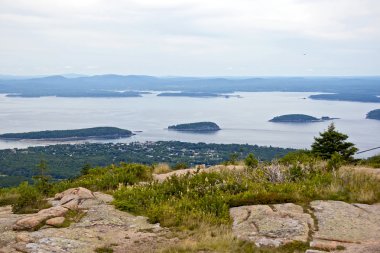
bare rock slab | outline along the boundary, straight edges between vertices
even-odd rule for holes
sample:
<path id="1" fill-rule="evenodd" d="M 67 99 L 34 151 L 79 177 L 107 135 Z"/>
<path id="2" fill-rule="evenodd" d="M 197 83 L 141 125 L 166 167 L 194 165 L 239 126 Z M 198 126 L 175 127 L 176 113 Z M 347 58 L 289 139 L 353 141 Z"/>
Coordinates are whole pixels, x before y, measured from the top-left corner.
<path id="1" fill-rule="evenodd" d="M 257 205 L 236 207 L 230 209 L 230 214 L 233 219 L 233 232 L 238 239 L 252 242 L 259 246 L 272 246 L 277 247 L 291 242 L 298 241 L 307 242 L 309 238 L 309 230 L 314 228 L 313 218 L 309 214 L 304 212 L 302 207 L 291 203 L 286 204 L 280 204 L 271 206 L 267 205 Z"/>
<path id="2" fill-rule="evenodd" d="M 380 204 L 373 205 L 357 204 L 350 204 L 339 201 L 311 201 L 311 206 L 318 221 L 319 230 L 315 233 L 314 238 L 317 239 L 346 242 L 351 243 L 369 241 L 380 241 Z"/>
<path id="3" fill-rule="evenodd" d="M 338 246 L 342 246 L 346 249 L 343 252 L 357 253 L 362 252 L 371 253 L 380 252 L 380 204 L 369 205 L 363 204 L 351 204 L 339 201 L 314 201 L 310 203 L 318 223 L 318 229 L 313 236 L 313 240 L 310 244 L 310 246 L 318 248 L 323 248 L 331 250 L 335 250 Z"/>

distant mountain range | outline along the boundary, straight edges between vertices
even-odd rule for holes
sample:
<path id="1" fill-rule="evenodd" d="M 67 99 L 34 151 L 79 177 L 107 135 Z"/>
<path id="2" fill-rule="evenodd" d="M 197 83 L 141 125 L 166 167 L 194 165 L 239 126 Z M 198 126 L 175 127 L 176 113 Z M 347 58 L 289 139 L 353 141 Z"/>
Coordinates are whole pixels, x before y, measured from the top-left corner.
<path id="1" fill-rule="evenodd" d="M 366 102 L 380 102 L 380 77 L 252 77 L 248 78 L 196 77 L 159 77 L 140 75 L 126 75 L 128 76 L 110 74 L 106 75 L 84 76 L 77 77 L 75 74 L 68 74 L 67 77 L 58 75 L 54 76 L 27 78 L 8 77 L 0 76 L 0 93 L 12 94 L 12 96 L 29 97 L 54 96 L 69 97 L 121 97 L 140 96 L 142 91 L 152 90 L 155 91 L 169 91 L 193 93 L 204 93 L 223 94 L 237 92 L 272 92 L 276 91 L 287 92 L 313 92 L 330 93 L 310 97 L 314 99 L 351 101 Z"/>

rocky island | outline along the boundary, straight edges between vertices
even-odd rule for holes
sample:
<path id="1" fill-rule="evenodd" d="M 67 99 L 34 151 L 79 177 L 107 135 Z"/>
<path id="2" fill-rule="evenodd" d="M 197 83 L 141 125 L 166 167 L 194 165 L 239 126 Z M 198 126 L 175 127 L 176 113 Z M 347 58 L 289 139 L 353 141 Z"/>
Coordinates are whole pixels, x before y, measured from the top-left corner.
<path id="1" fill-rule="evenodd" d="M 373 110 L 367 113 L 366 118 L 369 119 L 380 120 L 380 109 L 376 109 L 374 110 Z"/>
<path id="2" fill-rule="evenodd" d="M 90 128 L 70 130 L 51 130 L 31 132 L 19 133 L 8 133 L 0 135 L 0 139 L 17 140 L 27 139 L 32 140 L 52 140 L 67 141 L 74 140 L 97 139 L 114 139 L 133 136 L 133 134 L 131 131 L 114 127 L 93 127 L 95 128 Z"/>
<path id="3" fill-rule="evenodd" d="M 288 115 L 283 115 L 275 117 L 268 121 L 271 121 L 269 122 L 282 123 L 303 123 L 318 122 L 336 119 L 338 118 L 331 118 L 327 116 L 324 116 L 320 118 L 317 118 L 309 115 L 301 114 L 286 114 Z"/>
<path id="4" fill-rule="evenodd" d="M 221 130 L 221 129 L 216 123 L 212 122 L 197 122 L 193 123 L 190 123 L 174 125 L 168 127 L 169 130 L 183 131 L 194 132 L 212 132 Z"/>

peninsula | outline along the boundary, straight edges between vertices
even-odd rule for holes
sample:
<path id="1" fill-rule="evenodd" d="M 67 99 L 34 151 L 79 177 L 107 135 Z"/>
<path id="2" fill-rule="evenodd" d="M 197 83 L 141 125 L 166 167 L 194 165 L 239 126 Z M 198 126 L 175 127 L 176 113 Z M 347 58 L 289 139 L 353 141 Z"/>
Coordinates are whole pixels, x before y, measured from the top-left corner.
<path id="1" fill-rule="evenodd" d="M 174 125 L 168 127 L 169 130 L 183 131 L 196 132 L 212 132 L 221 130 L 221 129 L 216 123 L 212 122 L 197 122 L 193 123 L 190 123 Z"/>
<path id="2" fill-rule="evenodd" d="M 156 96 L 163 97 L 186 97 L 205 98 L 213 98 L 217 97 L 228 98 L 236 97 L 234 98 L 241 98 L 241 96 L 239 95 L 224 94 L 205 92 L 162 92 L 164 93 L 160 93 Z"/>
<path id="3" fill-rule="evenodd" d="M 327 116 L 324 116 L 320 118 L 317 118 L 309 115 L 301 114 L 286 114 L 288 115 L 283 115 L 275 117 L 268 121 L 271 121 L 269 122 L 282 123 L 303 123 L 318 122 L 336 119 L 338 118 L 331 118 Z"/>
<path id="4" fill-rule="evenodd" d="M 0 139 L 17 140 L 27 139 L 34 140 L 52 140 L 67 141 L 74 140 L 97 139 L 114 139 L 133 136 L 133 134 L 131 131 L 114 127 L 93 127 L 95 128 L 90 128 L 70 130 L 52 130 L 31 132 L 19 133 L 8 133 L 0 135 Z"/>
<path id="5" fill-rule="evenodd" d="M 366 118 L 369 119 L 380 120 L 380 109 L 376 109 L 374 110 L 373 110 L 367 113 Z"/>

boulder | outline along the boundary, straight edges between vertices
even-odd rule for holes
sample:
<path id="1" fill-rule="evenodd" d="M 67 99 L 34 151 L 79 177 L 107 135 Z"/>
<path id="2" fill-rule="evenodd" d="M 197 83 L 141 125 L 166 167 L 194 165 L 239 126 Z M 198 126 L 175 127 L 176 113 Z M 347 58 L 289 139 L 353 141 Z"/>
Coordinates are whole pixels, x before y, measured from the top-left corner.
<path id="1" fill-rule="evenodd" d="M 69 201 L 63 204 L 62 206 L 70 210 L 76 210 L 80 207 L 78 207 L 79 203 L 79 199 L 75 198 L 73 199 L 72 199 Z"/>
<path id="2" fill-rule="evenodd" d="M 41 215 L 34 215 L 34 216 L 23 218 L 17 221 L 13 227 L 13 230 L 35 230 L 40 227 L 45 220 L 49 218 L 48 217 Z"/>
<path id="3" fill-rule="evenodd" d="M 36 216 L 43 216 L 47 219 L 55 217 L 64 216 L 68 211 L 68 209 L 62 206 L 54 206 L 56 207 L 51 207 L 47 209 L 43 209 L 38 212 Z"/>
<path id="4" fill-rule="evenodd" d="M 67 202 L 72 199 L 74 198 L 83 199 L 88 199 L 95 198 L 95 197 L 91 191 L 87 189 L 82 187 L 77 187 L 79 188 L 71 188 L 61 193 L 57 193 L 54 198 L 56 200 L 61 200 L 61 204 Z"/>
<path id="5" fill-rule="evenodd" d="M 64 217 L 56 217 L 54 218 L 48 219 L 45 223 L 46 225 L 55 226 L 53 227 L 58 227 L 62 225 L 64 223 L 65 219 Z"/>
<path id="6" fill-rule="evenodd" d="M 231 208 L 230 213 L 233 220 L 233 232 L 238 239 L 254 242 L 258 247 L 263 246 L 267 246 L 278 247 L 285 244 L 297 241 L 307 242 L 309 235 L 309 229 L 314 227 L 313 219 L 310 214 L 304 213 L 302 207 L 291 203 L 281 204 L 271 206 L 267 205 L 256 205 Z"/>
<path id="7" fill-rule="evenodd" d="M 23 218 L 17 221 L 13 227 L 14 230 L 35 230 L 42 226 L 46 220 L 50 219 L 51 218 L 63 216 L 67 213 L 68 209 L 61 206 L 57 206 L 46 209 L 41 209 L 38 213 L 25 218 Z"/>

